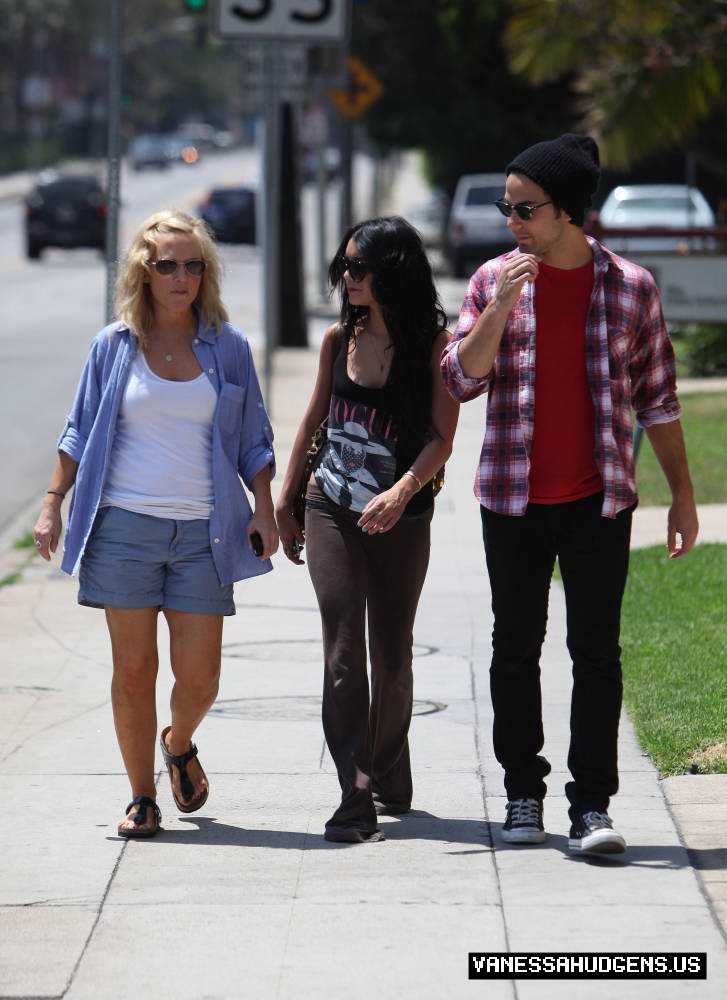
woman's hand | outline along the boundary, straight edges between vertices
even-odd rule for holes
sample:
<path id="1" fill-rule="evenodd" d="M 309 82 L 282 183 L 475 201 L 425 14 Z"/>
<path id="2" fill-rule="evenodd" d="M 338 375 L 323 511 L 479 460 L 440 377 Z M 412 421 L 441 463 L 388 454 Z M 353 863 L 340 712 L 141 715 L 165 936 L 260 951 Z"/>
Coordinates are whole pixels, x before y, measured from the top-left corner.
<path id="1" fill-rule="evenodd" d="M 279 544 L 279 537 L 275 517 L 270 485 L 270 466 L 266 465 L 254 477 L 251 484 L 251 488 L 255 501 L 255 510 L 247 527 L 248 544 L 255 551 L 256 547 L 253 541 L 257 541 L 256 555 L 261 559 L 271 558 L 278 548 Z M 257 533 L 259 540 L 253 540 L 252 536 Z"/>
<path id="2" fill-rule="evenodd" d="M 362 512 L 357 524 L 365 533 L 372 534 L 387 532 L 398 523 L 407 504 L 411 498 L 417 491 L 417 487 L 412 477 L 405 475 L 389 489 L 374 497 L 366 506 Z"/>
<path id="3" fill-rule="evenodd" d="M 46 561 L 50 561 L 51 554 L 56 552 L 62 532 L 61 506 L 62 498 L 51 493 L 46 498 L 34 529 L 34 540 L 38 552 Z"/>
<path id="4" fill-rule="evenodd" d="M 334 323 L 326 331 L 321 345 L 316 383 L 309 403 L 295 437 L 281 492 L 275 507 L 275 514 L 280 538 L 284 553 L 289 560 L 297 565 L 304 565 L 300 555 L 304 542 L 303 532 L 291 512 L 293 507 L 292 501 L 297 495 L 300 483 L 307 465 L 307 454 L 313 434 L 329 411 L 333 377 L 333 365 L 342 341 L 342 333 L 338 323 Z"/>
<path id="5" fill-rule="evenodd" d="M 39 553 L 46 561 L 50 561 L 51 555 L 56 552 L 61 537 L 62 529 L 61 509 L 63 500 L 74 484 L 79 464 L 62 450 L 58 455 L 48 491 L 45 496 L 42 508 L 34 529 L 34 542 Z"/>
<path id="6" fill-rule="evenodd" d="M 293 515 L 288 504 L 279 503 L 276 507 L 275 513 L 280 540 L 285 556 L 296 565 L 304 565 L 304 561 L 299 557 L 304 544 L 304 537 L 297 520 Z"/>
<path id="7" fill-rule="evenodd" d="M 279 546 L 279 537 L 274 516 L 272 512 L 263 514 L 255 512 L 252 517 L 247 528 L 247 535 L 250 546 L 254 549 L 252 537 L 256 532 L 262 544 L 262 550 L 257 556 L 262 559 L 271 558 Z"/>

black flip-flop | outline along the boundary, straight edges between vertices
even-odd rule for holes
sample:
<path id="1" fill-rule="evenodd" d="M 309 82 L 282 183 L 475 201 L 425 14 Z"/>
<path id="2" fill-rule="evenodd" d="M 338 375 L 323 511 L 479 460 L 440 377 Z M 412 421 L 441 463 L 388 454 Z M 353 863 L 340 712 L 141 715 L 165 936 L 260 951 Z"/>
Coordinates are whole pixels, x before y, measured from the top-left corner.
<path id="1" fill-rule="evenodd" d="M 117 828 L 118 836 L 128 839 L 141 839 L 155 837 L 160 829 L 162 814 L 156 802 L 148 796 L 137 796 L 126 807 L 126 818 L 131 820 L 135 824 L 133 828 Z M 153 812 L 153 826 L 141 829 L 146 822 L 146 808 L 151 808 Z M 134 814 L 129 817 L 129 811 L 135 806 Z"/>
<path id="2" fill-rule="evenodd" d="M 168 749 L 165 742 L 166 735 L 171 729 L 170 725 L 162 731 L 160 738 L 160 745 L 164 761 L 167 767 L 175 803 L 181 812 L 190 813 L 198 810 L 205 804 L 209 793 L 209 786 L 206 775 L 200 764 L 202 776 L 207 783 L 207 787 L 202 794 L 196 797 L 194 786 L 187 772 L 187 764 L 199 754 L 196 745 L 190 741 L 189 751 L 180 755 L 174 755 Z M 176 767 L 179 772 L 181 794 L 187 798 L 179 798 L 176 793 L 174 785 L 172 767 Z"/>

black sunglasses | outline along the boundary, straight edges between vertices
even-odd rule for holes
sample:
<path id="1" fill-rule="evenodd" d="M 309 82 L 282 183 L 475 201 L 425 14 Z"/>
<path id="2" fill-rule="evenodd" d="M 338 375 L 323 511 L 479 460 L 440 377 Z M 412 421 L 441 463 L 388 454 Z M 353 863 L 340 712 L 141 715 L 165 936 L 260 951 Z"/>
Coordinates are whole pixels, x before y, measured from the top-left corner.
<path id="1" fill-rule="evenodd" d="M 361 282 L 369 271 L 369 267 L 361 258 L 350 258 L 344 255 L 337 256 L 337 261 L 340 272 L 341 279 L 347 271 L 354 282 Z"/>
<path id="2" fill-rule="evenodd" d="M 534 214 L 537 209 L 546 205 L 552 204 L 552 201 L 546 201 L 537 204 L 527 203 L 520 203 L 513 205 L 502 199 L 493 202 L 504 217 L 509 218 L 514 210 L 520 219 L 526 221 L 531 220 Z"/>
<path id="3" fill-rule="evenodd" d="M 162 260 L 150 261 L 149 264 L 155 268 L 160 275 L 164 276 L 168 276 L 176 273 L 181 263 L 187 274 L 194 276 L 199 276 L 205 271 L 206 263 L 200 259 L 193 259 L 181 262 L 171 259 L 160 259 Z"/>

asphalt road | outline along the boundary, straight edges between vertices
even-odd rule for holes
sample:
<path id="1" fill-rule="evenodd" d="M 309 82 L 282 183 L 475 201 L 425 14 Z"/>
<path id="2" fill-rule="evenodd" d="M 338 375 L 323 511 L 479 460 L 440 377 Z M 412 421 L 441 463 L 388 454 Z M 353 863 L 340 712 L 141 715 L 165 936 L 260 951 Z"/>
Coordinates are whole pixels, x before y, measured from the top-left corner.
<path id="1" fill-rule="evenodd" d="M 41 493 L 55 459 L 55 447 L 90 340 L 106 321 L 106 268 L 100 254 L 90 250 L 45 250 L 40 261 L 28 261 L 24 254 L 23 203 L 18 199 L 0 202 L 0 263 L 4 306 L 0 332 L 0 421 L 3 427 L 4 476 L 0 477 L 0 535 L 13 531 L 17 519 Z M 208 156 L 192 167 L 180 164 L 166 171 L 122 172 L 119 241 L 122 250 L 145 217 L 161 208 L 171 206 L 193 211 L 211 186 L 258 182 L 260 157 L 257 149 L 247 148 Z M 245 331 L 255 348 L 264 347 L 264 288 L 260 247 L 222 245 L 221 251 L 225 269 L 223 297 L 234 323 Z M 309 289 L 319 288 L 316 269 L 320 257 L 316 190 L 310 185 L 303 190 L 302 217 L 305 274 Z M 326 253 L 332 253 L 337 241 L 338 215 L 338 184 L 330 184 L 325 203 Z M 362 157 L 355 164 L 354 185 L 363 200 L 370 188 L 371 164 Z"/>

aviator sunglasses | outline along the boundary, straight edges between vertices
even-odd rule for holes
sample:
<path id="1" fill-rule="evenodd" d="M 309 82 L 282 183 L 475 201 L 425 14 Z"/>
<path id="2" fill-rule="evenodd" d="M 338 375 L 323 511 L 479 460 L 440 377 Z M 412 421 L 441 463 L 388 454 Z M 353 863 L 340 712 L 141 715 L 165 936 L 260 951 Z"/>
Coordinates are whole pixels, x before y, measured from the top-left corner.
<path id="1" fill-rule="evenodd" d="M 552 201 L 546 201 L 537 204 L 527 203 L 519 203 L 512 205 L 503 199 L 494 201 L 494 203 L 504 217 L 509 218 L 514 210 L 522 221 L 530 221 L 537 209 L 546 205 L 552 204 Z"/>
<path id="2" fill-rule="evenodd" d="M 200 276 L 205 269 L 206 265 L 204 261 L 200 259 L 193 259 L 181 262 L 171 259 L 162 259 L 148 262 L 151 267 L 152 265 L 161 276 L 168 276 L 176 273 L 181 263 L 187 274 L 194 276 Z"/>
<path id="3" fill-rule="evenodd" d="M 340 270 L 340 276 L 343 277 L 347 270 L 353 282 L 361 282 L 369 271 L 369 267 L 364 261 L 359 258 L 350 258 L 344 255 L 339 255 L 337 260 Z"/>

